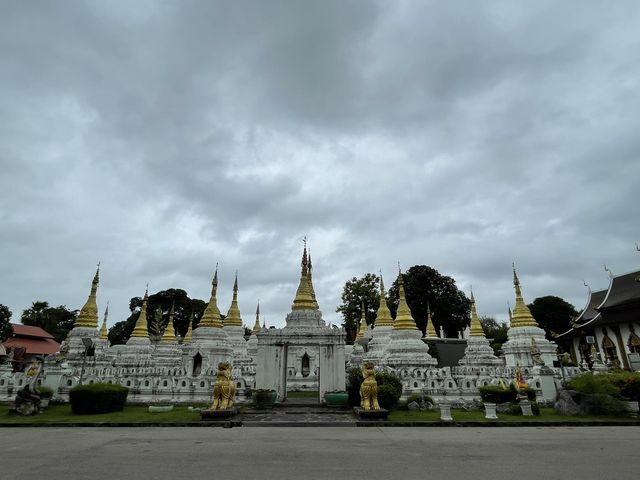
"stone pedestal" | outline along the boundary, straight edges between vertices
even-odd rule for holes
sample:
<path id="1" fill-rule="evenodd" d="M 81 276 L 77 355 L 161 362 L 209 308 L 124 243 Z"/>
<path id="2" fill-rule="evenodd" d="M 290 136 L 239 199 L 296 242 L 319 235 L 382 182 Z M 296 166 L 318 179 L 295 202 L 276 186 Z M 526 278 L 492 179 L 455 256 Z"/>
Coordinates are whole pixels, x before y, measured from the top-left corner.
<path id="1" fill-rule="evenodd" d="M 521 400 L 519 403 L 523 416 L 533 416 L 532 408 L 530 403 L 529 400 Z"/>
<path id="2" fill-rule="evenodd" d="M 451 415 L 451 404 L 442 402 L 440 403 L 439 404 L 440 412 L 441 416 L 440 417 L 441 421 L 453 421 L 453 417 Z"/>
<path id="3" fill-rule="evenodd" d="M 386 420 L 388 416 L 389 412 L 388 410 L 381 408 L 377 410 L 365 410 L 360 407 L 354 407 L 354 412 L 360 420 Z"/>
<path id="4" fill-rule="evenodd" d="M 207 409 L 200 412 L 201 421 L 215 421 L 228 420 L 237 415 L 239 410 L 235 407 L 229 409 L 215 410 Z"/>
<path id="5" fill-rule="evenodd" d="M 496 408 L 497 410 L 497 405 L 492 403 L 486 403 L 484 404 L 485 408 L 485 419 L 487 419 L 494 420 L 498 418 Z"/>

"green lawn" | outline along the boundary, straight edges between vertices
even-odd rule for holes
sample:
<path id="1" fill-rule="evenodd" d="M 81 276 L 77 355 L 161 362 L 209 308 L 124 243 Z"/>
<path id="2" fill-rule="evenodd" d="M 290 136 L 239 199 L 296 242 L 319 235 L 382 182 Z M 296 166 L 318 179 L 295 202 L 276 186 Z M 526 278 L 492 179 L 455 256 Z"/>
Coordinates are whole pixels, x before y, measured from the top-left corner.
<path id="1" fill-rule="evenodd" d="M 582 422 L 607 421 L 617 421 L 621 422 L 638 421 L 629 416 L 582 416 L 570 417 L 558 415 L 553 408 L 541 408 L 540 416 L 526 417 L 519 415 L 498 414 L 498 422 L 574 422 L 578 423 Z M 389 416 L 389 420 L 393 422 L 440 422 L 440 414 L 439 410 L 431 411 L 421 411 L 393 410 Z M 485 420 L 485 411 L 473 411 L 457 410 L 453 409 L 452 414 L 454 421 L 465 422 L 495 422 L 495 420 Z"/>
<path id="2" fill-rule="evenodd" d="M 171 412 L 149 413 L 146 406 L 125 406 L 123 411 L 103 414 L 89 415 L 74 415 L 71 411 L 70 404 L 60 404 L 58 405 L 51 405 L 42 413 L 32 416 L 18 416 L 8 415 L 9 406 L 0 406 L 0 423 L 95 423 L 99 422 L 122 423 L 160 423 L 183 422 L 200 422 L 199 412 L 189 411 L 187 406 L 175 406 Z"/>

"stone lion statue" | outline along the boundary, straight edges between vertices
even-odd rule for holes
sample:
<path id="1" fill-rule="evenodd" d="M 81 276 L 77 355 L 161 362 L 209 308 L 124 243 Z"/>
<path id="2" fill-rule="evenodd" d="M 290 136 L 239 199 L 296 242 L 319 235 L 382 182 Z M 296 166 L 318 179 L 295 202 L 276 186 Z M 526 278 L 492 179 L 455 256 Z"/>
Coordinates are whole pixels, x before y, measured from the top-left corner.
<path id="1" fill-rule="evenodd" d="M 378 386 L 375 377 L 375 365 L 371 362 L 364 362 L 362 369 L 364 379 L 360 387 L 361 407 L 364 410 L 380 410 L 380 407 L 378 403 L 377 396 Z"/>
<path id="2" fill-rule="evenodd" d="M 218 370 L 216 376 L 216 382 L 213 389 L 213 394 L 214 400 L 211 409 L 214 410 L 227 410 L 233 407 L 236 390 L 236 386 L 232 379 L 232 365 L 228 362 L 222 362 L 218 364 Z"/>

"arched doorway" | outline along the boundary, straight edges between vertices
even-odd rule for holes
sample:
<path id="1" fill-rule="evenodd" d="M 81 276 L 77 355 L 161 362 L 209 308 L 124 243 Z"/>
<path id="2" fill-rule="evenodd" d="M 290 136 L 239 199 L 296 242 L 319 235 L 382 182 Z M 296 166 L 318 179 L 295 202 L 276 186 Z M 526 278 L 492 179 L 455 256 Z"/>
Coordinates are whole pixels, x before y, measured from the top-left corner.
<path id="1" fill-rule="evenodd" d="M 202 368 L 202 361 L 203 359 L 200 353 L 196 353 L 196 354 L 193 358 L 193 363 L 192 376 L 195 377 L 199 376 L 201 372 Z"/>
<path id="2" fill-rule="evenodd" d="M 303 377 L 308 377 L 310 373 L 310 358 L 306 351 L 301 359 L 301 373 Z"/>

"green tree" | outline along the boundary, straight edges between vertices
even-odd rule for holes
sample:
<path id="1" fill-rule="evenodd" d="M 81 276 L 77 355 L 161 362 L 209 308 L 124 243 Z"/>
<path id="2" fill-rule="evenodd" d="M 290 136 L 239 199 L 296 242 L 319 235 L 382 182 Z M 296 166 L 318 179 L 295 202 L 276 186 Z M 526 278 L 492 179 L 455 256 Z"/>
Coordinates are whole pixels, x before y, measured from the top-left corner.
<path id="1" fill-rule="evenodd" d="M 362 313 L 362 303 L 364 300 L 365 308 L 365 316 L 368 326 L 374 322 L 379 304 L 379 277 L 371 273 L 367 273 L 363 277 L 359 278 L 354 277 L 346 282 L 343 289 L 341 305 L 337 307 L 336 312 L 341 313 L 343 320 L 342 324 L 347 332 L 347 341 L 352 342 L 355 337 L 360 321 Z"/>
<path id="2" fill-rule="evenodd" d="M 190 298 L 185 290 L 172 288 L 158 292 L 149 296 L 147 304 L 147 329 L 152 336 L 162 332 L 168 327 L 170 308 L 174 306 L 174 326 L 177 335 L 182 336 L 186 335 L 188 322 L 192 314 L 194 319 L 192 328 L 196 327 L 206 307 L 204 300 Z M 126 343 L 136 325 L 139 316 L 143 301 L 142 297 L 132 297 L 129 303 L 131 314 L 125 321 L 114 324 L 108 334 L 111 345 Z M 157 314 L 162 310 L 162 318 Z"/>
<path id="3" fill-rule="evenodd" d="M 484 331 L 485 335 L 491 342 L 491 346 L 497 355 L 502 347 L 503 343 L 507 341 L 507 333 L 509 326 L 506 324 L 497 322 L 495 318 L 486 316 L 479 317 L 479 319 Z"/>
<path id="4" fill-rule="evenodd" d="M 403 275 L 405 292 L 408 305 L 419 329 L 424 333 L 426 328 L 427 316 L 427 304 L 429 306 L 436 331 L 442 326 L 447 337 L 457 338 L 459 331 L 464 330 L 469 323 L 470 303 L 465 294 L 458 289 L 453 278 L 441 274 L 431 267 L 424 265 L 416 265 L 408 269 Z M 397 309 L 399 298 L 399 293 L 396 279 L 389 290 L 389 308 L 394 316 Z"/>
<path id="5" fill-rule="evenodd" d="M 10 321 L 12 314 L 11 310 L 7 306 L 0 304 L 0 341 L 3 341 L 12 336 L 13 330 L 10 324 Z"/>
<path id="6" fill-rule="evenodd" d="M 23 311 L 21 319 L 21 324 L 32 326 L 36 326 L 41 328 L 52 335 L 57 342 L 62 342 L 73 327 L 78 314 L 78 310 L 69 310 L 66 306 L 50 307 L 47 301 L 37 301 L 32 303 L 31 307 Z"/>
<path id="7" fill-rule="evenodd" d="M 537 298 L 528 306 L 533 316 L 541 328 L 545 330 L 546 338 L 550 340 L 555 340 L 551 332 L 561 333 L 571 329 L 571 320 L 577 317 L 578 313 L 574 306 L 557 296 L 545 296 Z"/>

